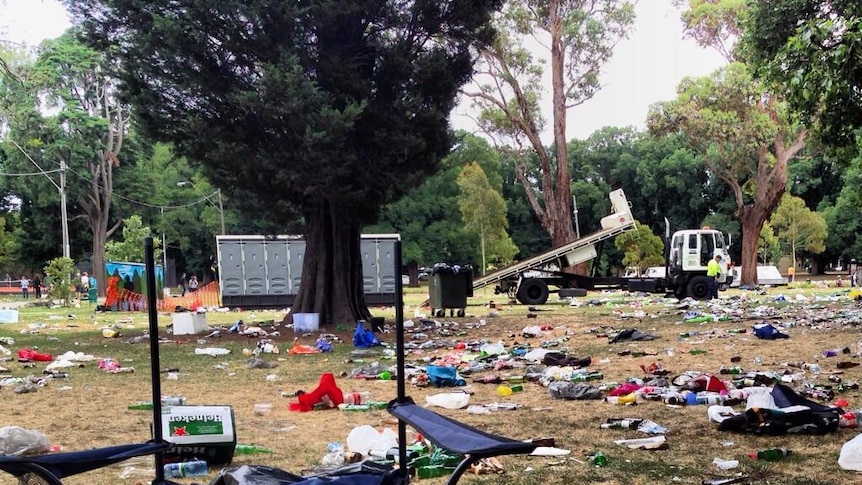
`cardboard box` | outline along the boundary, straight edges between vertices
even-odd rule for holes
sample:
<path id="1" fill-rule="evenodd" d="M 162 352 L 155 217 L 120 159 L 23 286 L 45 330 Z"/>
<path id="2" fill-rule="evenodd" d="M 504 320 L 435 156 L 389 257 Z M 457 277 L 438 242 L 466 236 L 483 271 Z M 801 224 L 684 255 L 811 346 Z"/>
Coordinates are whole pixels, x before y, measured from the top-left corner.
<path id="1" fill-rule="evenodd" d="M 175 335 L 185 335 L 202 333 L 208 329 L 205 313 L 190 312 L 172 313 L 173 333 Z"/>
<path id="2" fill-rule="evenodd" d="M 163 438 L 174 444 L 164 455 L 166 463 L 198 459 L 204 460 L 211 465 L 229 464 L 232 460 L 236 445 L 236 431 L 233 411 L 231 406 L 191 406 L 166 406 L 162 408 L 162 424 Z"/>

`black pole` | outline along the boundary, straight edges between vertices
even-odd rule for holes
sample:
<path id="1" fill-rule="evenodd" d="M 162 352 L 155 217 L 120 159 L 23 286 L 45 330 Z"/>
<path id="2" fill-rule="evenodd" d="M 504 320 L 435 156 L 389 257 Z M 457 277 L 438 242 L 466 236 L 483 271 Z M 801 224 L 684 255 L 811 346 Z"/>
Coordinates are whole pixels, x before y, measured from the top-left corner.
<path id="1" fill-rule="evenodd" d="M 160 381 L 160 367 L 158 321 L 155 275 L 154 250 L 153 237 L 146 237 L 144 241 L 145 271 L 147 294 L 147 305 L 149 322 L 152 392 L 153 414 L 153 437 L 156 442 L 163 441 L 161 396 Z M 152 484 L 165 484 L 164 467 L 164 459 L 163 452 L 154 454 L 155 464 L 155 477 Z"/>
<path id="2" fill-rule="evenodd" d="M 395 252 L 394 257 L 396 281 L 395 286 L 395 310 L 397 365 L 397 401 L 400 403 L 406 401 L 406 366 L 405 361 L 403 298 L 402 267 L 402 250 L 400 239 L 395 242 Z M 399 458 L 400 470 L 406 473 L 407 460 L 406 437 L 406 424 L 403 420 L 399 420 L 398 425 Z"/>

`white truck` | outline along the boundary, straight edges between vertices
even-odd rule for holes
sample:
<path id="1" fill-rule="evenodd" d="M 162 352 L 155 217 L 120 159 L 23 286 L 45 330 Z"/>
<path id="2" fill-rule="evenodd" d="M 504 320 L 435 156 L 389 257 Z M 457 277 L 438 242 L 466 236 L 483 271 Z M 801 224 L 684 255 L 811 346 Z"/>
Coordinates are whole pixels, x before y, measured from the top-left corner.
<path id="1" fill-rule="evenodd" d="M 601 230 L 533 257 L 485 275 L 473 281 L 473 291 L 495 284 L 495 294 L 506 294 L 512 299 L 528 305 L 543 304 L 548 300 L 552 286 L 561 297 L 585 295 L 587 290 L 621 288 L 633 291 L 657 292 L 670 292 L 680 298 L 687 296 L 702 300 L 707 297 L 708 281 L 706 274 L 706 264 L 717 254 L 722 256 L 721 273 L 717 279 L 720 289 L 727 289 L 732 282 L 731 263 L 728 251 L 729 246 L 721 232 L 708 228 L 678 231 L 671 236 L 667 229 L 665 247 L 667 264 L 665 275 L 652 277 L 597 277 L 571 273 L 562 269 L 596 258 L 598 254 L 597 245 L 633 228 L 635 222 L 628 202 L 623 191 L 619 189 L 609 193 L 613 213 L 601 219 Z"/>

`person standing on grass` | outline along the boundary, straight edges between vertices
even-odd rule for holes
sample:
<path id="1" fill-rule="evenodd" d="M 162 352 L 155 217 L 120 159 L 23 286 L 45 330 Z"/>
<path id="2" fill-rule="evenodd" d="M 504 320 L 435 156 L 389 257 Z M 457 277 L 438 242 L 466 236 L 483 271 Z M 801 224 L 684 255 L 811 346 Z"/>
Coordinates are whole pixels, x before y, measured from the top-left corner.
<path id="1" fill-rule="evenodd" d="M 721 255 L 716 255 L 707 265 L 708 291 L 707 300 L 710 300 L 714 298 L 718 298 L 718 286 L 716 280 L 721 271 L 720 267 Z"/>
<path id="2" fill-rule="evenodd" d="M 23 298 L 27 299 L 29 295 L 29 287 L 30 281 L 26 276 L 22 275 L 20 279 Z"/>
<path id="3" fill-rule="evenodd" d="M 182 272 L 179 283 L 180 288 L 181 292 L 181 296 L 185 296 L 187 288 L 187 276 L 185 272 Z"/>
<path id="4" fill-rule="evenodd" d="M 38 300 L 42 298 L 42 293 L 41 289 L 42 281 L 38 273 L 34 276 L 34 278 L 33 282 L 35 298 Z"/>
<path id="5" fill-rule="evenodd" d="M 199 283 L 196 275 L 192 274 L 190 278 L 189 283 L 189 291 L 193 293 L 197 291 Z"/>

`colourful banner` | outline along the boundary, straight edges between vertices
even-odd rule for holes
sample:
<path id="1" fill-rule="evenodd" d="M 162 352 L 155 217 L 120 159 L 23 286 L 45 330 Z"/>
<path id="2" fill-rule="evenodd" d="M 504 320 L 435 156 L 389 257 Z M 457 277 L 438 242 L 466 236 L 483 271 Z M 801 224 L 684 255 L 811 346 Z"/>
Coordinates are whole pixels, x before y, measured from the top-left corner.
<path id="1" fill-rule="evenodd" d="M 115 277 L 119 278 L 119 289 L 124 289 L 136 293 L 147 295 L 146 280 L 146 267 L 144 263 L 121 262 L 105 262 L 106 270 L 105 278 Z M 164 277 L 164 267 L 156 265 L 155 268 L 156 298 L 163 299 Z"/>

